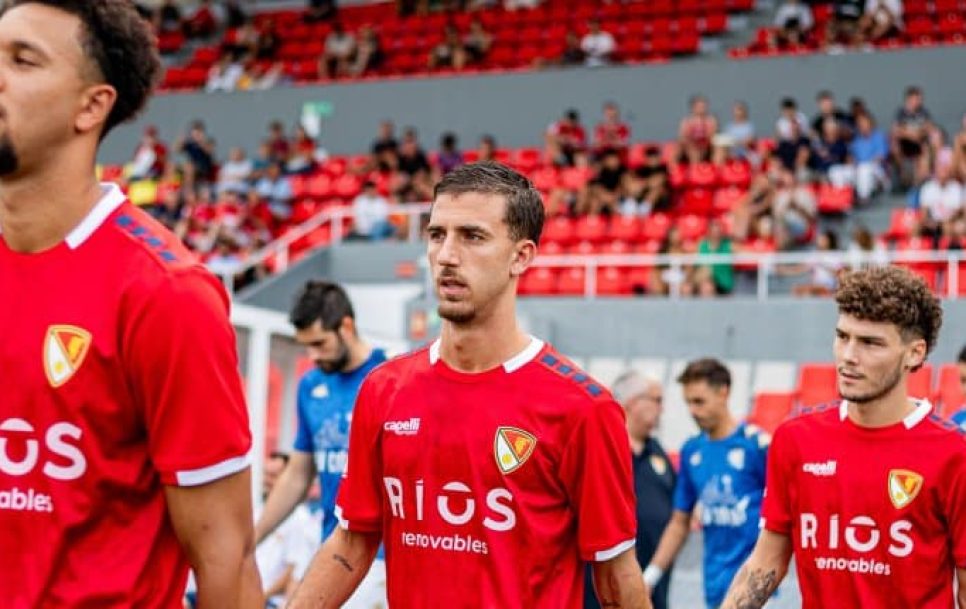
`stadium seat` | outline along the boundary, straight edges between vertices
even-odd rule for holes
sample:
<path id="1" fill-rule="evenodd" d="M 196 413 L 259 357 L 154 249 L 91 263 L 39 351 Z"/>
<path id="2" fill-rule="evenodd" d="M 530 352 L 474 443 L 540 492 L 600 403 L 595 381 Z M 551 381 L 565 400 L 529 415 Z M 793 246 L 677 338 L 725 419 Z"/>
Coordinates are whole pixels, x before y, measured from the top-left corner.
<path id="1" fill-rule="evenodd" d="M 573 255 L 592 256 L 597 253 L 597 248 L 594 243 L 584 240 L 586 241 L 578 241 L 569 247 L 567 249 L 567 253 Z"/>
<path id="2" fill-rule="evenodd" d="M 561 295 L 578 296 L 584 296 L 586 289 L 586 272 L 584 267 L 569 267 L 557 276 L 556 292 Z"/>
<path id="3" fill-rule="evenodd" d="M 854 190 L 850 187 L 835 187 L 824 183 L 819 189 L 818 196 L 818 209 L 820 213 L 833 214 L 841 214 L 848 213 L 852 209 L 854 198 Z"/>
<path id="4" fill-rule="evenodd" d="M 608 235 L 609 239 L 622 241 L 628 243 L 635 243 L 641 238 L 642 224 L 640 217 L 620 215 L 612 218 L 610 222 Z"/>
<path id="5" fill-rule="evenodd" d="M 722 185 L 743 188 L 747 188 L 751 180 L 751 167 L 746 161 L 740 160 L 732 160 L 725 164 L 720 173 L 720 181 Z"/>
<path id="6" fill-rule="evenodd" d="M 751 411 L 746 421 L 757 426 L 771 434 L 792 412 L 795 399 L 795 393 L 766 392 L 755 394 Z"/>
<path id="7" fill-rule="evenodd" d="M 622 270 L 616 267 L 609 266 L 597 269 L 596 282 L 596 294 L 603 296 L 621 296 L 630 294 L 630 287 Z"/>
<path id="8" fill-rule="evenodd" d="M 646 294 L 649 288 L 651 279 L 652 267 L 640 266 L 635 266 L 626 270 L 626 278 L 629 291 L 633 294 Z"/>
<path id="9" fill-rule="evenodd" d="M 942 415 L 947 417 L 966 405 L 966 396 L 963 392 L 959 374 L 959 370 L 957 364 L 944 364 L 939 369 L 935 399 L 935 405 L 939 408 Z"/>
<path id="10" fill-rule="evenodd" d="M 575 239 L 574 222 L 570 217 L 559 215 L 551 218 L 545 223 L 542 240 L 557 243 L 565 246 L 571 244 Z"/>
<path id="11" fill-rule="evenodd" d="M 667 234 L 672 222 L 668 215 L 661 213 L 655 213 L 645 218 L 643 225 L 643 238 L 648 241 L 662 241 Z"/>
<path id="12" fill-rule="evenodd" d="M 608 228 L 608 224 L 606 219 L 600 215 L 595 214 L 593 215 L 586 215 L 578 218 L 574 226 L 574 235 L 577 240 L 582 241 L 588 241 L 595 244 L 604 240 L 607 236 Z"/>
<path id="13" fill-rule="evenodd" d="M 722 188 L 715 191 L 713 203 L 713 209 L 716 214 L 725 214 L 733 211 L 747 194 L 747 191 L 739 187 L 730 187 L 728 188 Z"/>
<path id="14" fill-rule="evenodd" d="M 907 383 L 908 394 L 911 397 L 922 399 L 932 399 L 933 389 L 932 379 L 933 369 L 931 364 L 926 363 L 917 371 L 909 375 Z"/>
<path id="15" fill-rule="evenodd" d="M 555 288 L 556 276 L 552 268 L 544 267 L 536 267 L 529 270 L 524 274 L 519 283 L 518 290 L 521 295 L 549 295 L 554 293 Z"/>
<path id="16" fill-rule="evenodd" d="M 715 165 L 708 162 L 698 163 L 689 166 L 686 173 L 686 185 L 690 188 L 699 188 L 710 189 L 716 186 L 719 178 L 717 169 Z"/>
<path id="17" fill-rule="evenodd" d="M 158 202 L 158 183 L 154 180 L 139 180 L 129 184 L 127 191 L 128 200 L 136 206 L 145 206 L 152 205 Z"/>
<path id="18" fill-rule="evenodd" d="M 546 167 L 535 171 L 529 176 L 536 189 L 545 192 L 558 188 L 560 179 L 557 170 L 551 167 Z"/>
<path id="19" fill-rule="evenodd" d="M 834 364 L 808 363 L 802 365 L 799 370 L 799 379 L 796 394 L 799 403 L 804 406 L 813 406 L 835 400 L 838 396 L 837 381 L 837 374 Z"/>
<path id="20" fill-rule="evenodd" d="M 624 255 L 633 253 L 631 244 L 626 241 L 620 240 L 608 240 L 598 245 L 596 249 L 596 253 L 604 255 Z"/>
<path id="21" fill-rule="evenodd" d="M 714 210 L 714 191 L 706 188 L 693 188 L 685 191 L 677 211 L 681 214 L 686 215 L 709 216 L 713 214 Z"/>
<path id="22" fill-rule="evenodd" d="M 708 222 L 706 218 L 696 215 L 687 215 L 681 217 L 676 223 L 681 239 L 685 241 L 696 241 L 700 239 L 705 235 L 708 226 Z"/>

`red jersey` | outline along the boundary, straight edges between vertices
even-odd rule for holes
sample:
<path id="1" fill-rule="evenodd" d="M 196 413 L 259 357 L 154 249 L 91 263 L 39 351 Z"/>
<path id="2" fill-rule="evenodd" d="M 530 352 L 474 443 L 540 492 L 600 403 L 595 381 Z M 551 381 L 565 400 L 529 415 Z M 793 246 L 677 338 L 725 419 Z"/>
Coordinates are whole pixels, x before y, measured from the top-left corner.
<path id="1" fill-rule="evenodd" d="M 633 547 L 636 529 L 632 468 L 622 410 L 601 386 L 536 338 L 528 348 L 501 366 L 480 374 L 465 374 L 448 367 L 439 356 L 439 343 L 389 362 L 374 370 L 362 385 L 351 425 L 347 474 L 340 487 L 336 508 L 343 526 L 353 531 L 382 533 L 386 556 L 389 605 L 395 609 L 463 608 L 474 609 L 577 609 L 583 606 L 583 562 L 608 560 Z"/>
<path id="2" fill-rule="evenodd" d="M 195 263 L 176 238 L 129 202 L 112 184 L 89 214 L 61 243 L 37 255 L 12 252 L 0 235 L 0 358 L 5 393 L 0 405 L 0 588 L 5 609 L 105 608 L 180 609 L 188 565 L 167 515 L 163 485 L 200 485 L 247 468 L 250 439 L 226 294 L 213 276 Z"/>
<path id="3" fill-rule="evenodd" d="M 602 122 L 596 125 L 594 138 L 595 146 L 598 150 L 609 149 L 622 150 L 628 147 L 630 138 L 630 129 L 626 124 L 621 122 L 615 123 Z"/>
<path id="4" fill-rule="evenodd" d="M 916 410 L 898 424 L 882 428 L 862 428 L 847 417 L 847 403 L 810 409 L 779 427 L 773 439 L 768 460 L 766 493 L 762 510 L 765 529 L 791 537 L 805 609 L 837 607 L 875 607 L 881 609 L 950 609 L 953 605 L 953 583 L 956 568 L 966 568 L 966 438 L 954 425 L 932 414 L 929 402 L 918 402 Z"/>

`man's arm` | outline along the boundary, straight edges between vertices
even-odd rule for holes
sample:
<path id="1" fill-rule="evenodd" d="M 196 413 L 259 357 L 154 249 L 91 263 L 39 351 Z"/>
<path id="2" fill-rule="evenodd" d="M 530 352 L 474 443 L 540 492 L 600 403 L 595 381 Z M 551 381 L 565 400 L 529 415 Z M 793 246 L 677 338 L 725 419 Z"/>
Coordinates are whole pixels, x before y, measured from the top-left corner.
<path id="1" fill-rule="evenodd" d="M 957 592 L 958 609 L 966 609 L 966 568 L 958 568 L 957 572 L 958 594 Z"/>
<path id="2" fill-rule="evenodd" d="M 296 450 L 291 455 L 289 461 L 276 482 L 267 500 L 263 511 L 255 527 L 255 544 L 259 544 L 281 524 L 304 499 L 316 473 L 313 456 L 307 452 Z"/>
<path id="3" fill-rule="evenodd" d="M 165 486 L 165 495 L 172 525 L 194 571 L 197 581 L 199 609 L 212 609 L 216 607 L 236 607 L 240 609 L 261 609 L 264 605 L 262 590 L 254 558 L 254 536 L 252 522 L 250 470 L 246 470 L 203 485 L 186 487 Z"/>
<path id="4" fill-rule="evenodd" d="M 593 577 L 595 589 L 602 609 L 630 608 L 637 609 L 651 609 L 652 606 L 647 589 L 640 575 L 640 567 L 637 562 L 633 547 L 612 559 L 605 561 L 593 563 Z"/>
<path id="5" fill-rule="evenodd" d="M 368 571 L 376 555 L 381 539 L 381 533 L 362 533 L 349 531 L 338 526 L 316 555 L 287 609 L 338 609 L 350 597 Z"/>
<path id="6" fill-rule="evenodd" d="M 786 574 L 792 553 L 791 541 L 788 536 L 772 532 L 765 529 L 761 533 L 752 554 L 736 575 L 721 609 L 761 609 L 772 595 Z"/>
<path id="7" fill-rule="evenodd" d="M 689 536 L 691 515 L 687 512 L 675 509 L 662 535 L 657 548 L 645 572 L 645 579 L 650 587 L 654 587 L 673 562 Z"/>

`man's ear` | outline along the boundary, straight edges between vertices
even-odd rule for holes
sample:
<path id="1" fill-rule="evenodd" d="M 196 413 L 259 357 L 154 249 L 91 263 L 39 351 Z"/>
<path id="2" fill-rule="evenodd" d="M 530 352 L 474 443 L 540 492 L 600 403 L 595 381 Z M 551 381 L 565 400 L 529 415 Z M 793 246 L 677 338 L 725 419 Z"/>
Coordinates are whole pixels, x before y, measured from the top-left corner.
<path id="1" fill-rule="evenodd" d="M 516 244 L 510 270 L 511 277 L 520 277 L 531 266 L 537 255 L 537 246 L 532 240 L 526 239 L 520 241 Z"/>
<path id="2" fill-rule="evenodd" d="M 81 133 L 87 133 L 96 130 L 103 130 L 106 125 L 109 116 L 117 100 L 117 93 L 113 86 L 105 84 L 96 84 L 88 87 L 82 94 L 79 104 L 79 110 L 75 120 L 75 129 Z"/>

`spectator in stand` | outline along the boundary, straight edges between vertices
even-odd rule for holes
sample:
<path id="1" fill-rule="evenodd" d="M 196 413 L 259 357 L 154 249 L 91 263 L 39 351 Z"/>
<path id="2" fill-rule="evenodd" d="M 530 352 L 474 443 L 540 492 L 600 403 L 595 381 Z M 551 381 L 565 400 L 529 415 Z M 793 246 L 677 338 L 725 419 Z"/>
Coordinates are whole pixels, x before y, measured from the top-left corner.
<path id="1" fill-rule="evenodd" d="M 233 61 L 240 62 L 250 57 L 256 56 L 259 42 L 259 33 L 252 22 L 246 22 L 238 29 L 232 42 L 226 42 L 223 46 L 225 54 L 230 55 Z"/>
<path id="2" fill-rule="evenodd" d="M 292 144 L 285 133 L 285 128 L 281 121 L 276 120 L 269 124 L 269 133 L 266 140 L 270 147 L 271 161 L 284 165 L 287 162 L 292 151 Z"/>
<path id="3" fill-rule="evenodd" d="M 961 130 L 955 137 L 953 144 L 952 162 L 954 175 L 960 180 L 966 182 L 966 114 L 964 114 L 961 120 Z"/>
<path id="4" fill-rule="evenodd" d="M 373 142 L 370 148 L 372 159 L 364 171 L 370 171 L 374 169 L 383 172 L 387 172 L 394 171 L 398 164 L 399 144 L 395 136 L 395 126 L 393 122 L 389 120 L 385 120 L 380 123 L 377 138 Z"/>
<path id="5" fill-rule="evenodd" d="M 200 0 L 199 4 L 191 15 L 184 22 L 184 29 L 186 36 L 197 38 L 206 38 L 213 35 L 218 27 L 219 20 L 216 14 L 216 7 L 212 6 L 211 0 Z"/>
<path id="6" fill-rule="evenodd" d="M 920 207 L 924 212 L 923 223 L 925 232 L 935 238 L 942 236 L 951 237 L 953 223 L 964 216 L 964 198 L 966 194 L 963 185 L 953 174 L 951 165 L 947 162 L 938 165 L 934 176 L 922 185 L 919 196 Z"/>
<path id="7" fill-rule="evenodd" d="M 222 4 L 224 11 L 224 24 L 226 28 L 232 29 L 236 29 L 241 27 L 248 22 L 248 16 L 245 10 L 241 5 L 240 0 L 223 0 Z"/>
<path id="8" fill-rule="evenodd" d="M 254 55 L 257 60 L 264 61 L 274 60 L 280 45 L 280 40 L 274 20 L 270 19 L 265 19 L 258 30 Z"/>
<path id="9" fill-rule="evenodd" d="M 669 171 L 661 156 L 661 149 L 656 146 L 650 146 L 645 151 L 645 160 L 642 165 L 626 175 L 626 195 L 621 204 L 621 214 L 626 215 L 638 215 L 645 216 L 655 213 L 661 213 L 669 211 L 671 204 L 671 193 Z"/>
<path id="10" fill-rule="evenodd" d="M 495 138 L 492 135 L 486 134 L 481 136 L 479 144 L 477 148 L 477 161 L 497 161 L 496 154 L 497 146 Z"/>
<path id="11" fill-rule="evenodd" d="M 169 189 L 163 196 L 159 196 L 159 200 L 157 204 L 148 208 L 149 213 L 157 220 L 166 227 L 173 232 L 177 232 L 177 227 L 185 218 L 185 210 L 184 199 L 180 190 L 176 189 Z"/>
<path id="12" fill-rule="evenodd" d="M 889 146 L 884 132 L 875 127 L 874 119 L 870 114 L 858 115 L 856 123 L 856 134 L 850 145 L 850 155 L 855 167 L 855 179 L 856 195 L 860 204 L 865 204 L 869 202 L 876 191 L 885 186 L 888 182 L 885 166 L 889 152 Z"/>
<path id="13" fill-rule="evenodd" d="M 837 187 L 854 186 L 854 169 L 849 163 L 849 146 L 840 127 L 841 123 L 831 116 L 824 120 L 820 130 L 820 137 L 815 141 L 812 153 L 815 168 L 828 182 Z"/>
<path id="14" fill-rule="evenodd" d="M 445 26 L 444 35 L 444 39 L 431 50 L 428 59 L 428 69 L 446 68 L 450 67 L 456 70 L 460 70 L 466 65 L 467 59 L 467 53 L 459 34 L 455 26 L 449 24 Z"/>
<path id="15" fill-rule="evenodd" d="M 812 12 L 809 6 L 800 0 L 786 0 L 777 8 L 774 24 L 777 29 L 776 35 L 779 46 L 800 45 L 806 44 L 808 37 L 814 25 L 814 20 Z"/>
<path id="16" fill-rule="evenodd" d="M 824 124 L 829 118 L 838 123 L 840 135 L 847 140 L 850 139 L 854 130 L 854 124 L 852 116 L 848 113 L 836 106 L 836 102 L 832 91 L 824 90 L 817 95 L 816 100 L 818 108 L 818 112 L 812 120 L 811 125 L 811 132 L 816 137 L 821 137 L 824 128 Z"/>
<path id="17" fill-rule="evenodd" d="M 853 230 L 847 252 L 847 256 L 849 260 L 849 265 L 853 270 L 870 266 L 884 266 L 889 263 L 887 247 L 881 240 L 877 240 L 869 229 L 864 225 L 858 223 Z"/>
<path id="18" fill-rule="evenodd" d="M 233 59 L 232 55 L 223 55 L 209 70 L 205 88 L 207 92 L 223 91 L 230 92 L 236 89 L 239 81 L 244 75 L 244 67 L 242 63 Z"/>
<path id="19" fill-rule="evenodd" d="M 733 153 L 739 157 L 754 162 L 756 155 L 754 151 L 754 144 L 756 136 L 755 126 L 749 119 L 748 105 L 742 101 L 738 101 L 733 104 L 732 111 L 732 120 L 726 126 L 723 133 L 731 138 Z"/>
<path id="20" fill-rule="evenodd" d="M 797 140 L 801 135 L 805 135 L 809 133 L 809 123 L 806 115 L 799 110 L 796 99 L 789 97 L 784 97 L 780 104 L 780 115 L 776 122 L 776 132 L 779 140 Z M 798 128 L 798 132 L 793 137 L 792 124 L 797 124 Z"/>
<path id="21" fill-rule="evenodd" d="M 560 55 L 557 59 L 556 64 L 563 66 L 570 66 L 583 65 L 587 59 L 587 55 L 581 45 L 581 41 L 577 33 L 572 30 L 566 31 L 564 47 Z"/>
<path id="22" fill-rule="evenodd" d="M 463 46 L 466 56 L 467 63 L 482 63 L 489 51 L 493 43 L 494 38 L 492 34 L 486 31 L 481 20 L 475 17 L 470 23 L 468 32 L 463 40 Z"/>
<path id="23" fill-rule="evenodd" d="M 929 176 L 931 159 L 930 142 L 936 131 L 930 112 L 924 107 L 922 90 L 914 85 L 906 89 L 903 105 L 897 110 L 891 133 L 891 150 L 899 171 L 900 183 L 906 187 L 921 183 Z"/>
<path id="24" fill-rule="evenodd" d="M 221 277 L 230 276 L 237 272 L 242 261 L 239 255 L 237 245 L 228 235 L 218 235 L 215 240 L 213 250 L 205 261 L 205 264 L 211 272 Z"/>
<path id="25" fill-rule="evenodd" d="M 330 20 L 336 17 L 338 9 L 336 0 L 308 0 L 307 7 L 303 17 L 304 21 L 308 23 L 315 23 Z"/>
<path id="26" fill-rule="evenodd" d="M 353 64 L 350 70 L 351 75 L 357 77 L 378 69 L 382 65 L 385 60 L 385 55 L 382 49 L 379 38 L 373 28 L 369 25 L 365 25 L 360 28 L 356 54 Z"/>
<path id="27" fill-rule="evenodd" d="M 776 190 L 772 206 L 778 249 L 787 250 L 806 243 L 811 233 L 817 217 L 817 202 L 813 191 L 806 185 L 799 183 L 794 172 L 787 169 L 783 169 L 778 172 Z"/>
<path id="28" fill-rule="evenodd" d="M 464 164 L 463 156 L 459 148 L 456 134 L 451 132 L 446 132 L 441 136 L 440 145 L 440 149 L 437 156 L 437 168 L 440 175 L 445 175 Z"/>
<path id="29" fill-rule="evenodd" d="M 691 265 L 686 265 L 676 268 L 665 264 L 652 267 L 650 275 L 650 283 L 648 287 L 648 293 L 652 295 L 669 295 L 673 293 L 682 296 L 692 296 L 699 291 L 695 281 L 696 269 Z M 659 255 L 678 255 L 693 253 L 683 240 L 677 227 L 671 226 L 659 249 Z"/>
<path id="30" fill-rule="evenodd" d="M 541 0 L 504 0 L 503 5 L 505 10 L 511 12 L 516 10 L 529 9 L 535 9 L 539 7 L 541 3 Z"/>
<path id="31" fill-rule="evenodd" d="M 333 78 L 350 74 L 357 47 L 355 36 L 345 30 L 341 21 L 334 21 L 331 32 L 325 38 L 323 54 L 319 63 L 319 73 L 322 78 Z"/>
<path id="32" fill-rule="evenodd" d="M 616 43 L 613 36 L 608 32 L 601 29 L 600 22 L 596 19 L 592 19 L 588 21 L 588 31 L 581 40 L 581 48 L 585 54 L 585 65 L 589 67 L 597 67 L 605 65 L 611 62 L 612 55 L 616 49 Z"/>
<path id="33" fill-rule="evenodd" d="M 858 117 L 864 115 L 869 116 L 871 114 L 864 99 L 860 97 L 852 97 L 849 102 L 849 117 L 854 131 L 857 124 Z"/>
<path id="34" fill-rule="evenodd" d="M 297 125 L 295 129 L 295 134 L 291 146 L 291 152 L 285 165 L 285 169 L 288 174 L 308 174 L 314 171 L 316 162 L 316 144 L 314 139 L 310 137 L 305 129 L 302 125 Z"/>
<path id="35" fill-rule="evenodd" d="M 712 286 L 711 293 L 719 295 L 728 295 L 734 290 L 734 266 L 730 263 L 714 263 L 707 266 L 699 267 L 697 281 L 702 288 L 700 292 L 704 295 L 709 291 L 704 287 L 709 280 Z M 720 220 L 714 219 L 709 223 L 707 235 L 698 243 L 698 254 L 713 255 L 729 255 L 733 253 L 732 240 L 726 235 Z"/>
<path id="36" fill-rule="evenodd" d="M 809 273 L 809 278 L 807 282 L 795 285 L 792 289 L 792 294 L 796 296 L 812 296 L 823 297 L 832 295 L 837 288 L 839 275 L 842 268 L 838 243 L 838 235 L 833 231 L 827 230 L 819 233 L 816 239 L 816 250 L 813 254 L 813 260 L 806 264 L 780 268 L 780 272 L 787 275 Z"/>
<path id="37" fill-rule="evenodd" d="M 390 208 L 388 200 L 379 193 L 375 183 L 368 180 L 364 184 L 361 192 L 352 202 L 354 224 L 350 239 L 370 240 L 374 241 L 385 239 L 392 235 L 393 229 L 389 221 L 389 214 Z"/>
<path id="38" fill-rule="evenodd" d="M 417 132 L 412 127 L 404 130 L 398 153 L 398 173 L 393 191 L 401 194 L 408 190 L 413 190 L 416 200 L 432 200 L 432 169 L 427 156 L 419 144 Z"/>
<path id="39" fill-rule="evenodd" d="M 579 157 L 584 156 L 587 148 L 586 132 L 581 124 L 578 110 L 570 109 L 565 112 L 563 117 L 549 126 L 547 130 L 545 140 L 547 161 L 558 166 L 575 166 Z"/>
<path id="40" fill-rule="evenodd" d="M 152 125 L 147 127 L 136 149 L 128 171 L 129 180 L 158 179 L 164 172 L 167 161 L 167 147 L 158 137 L 157 127 Z"/>
<path id="41" fill-rule="evenodd" d="M 213 178 L 216 169 L 215 154 L 215 142 L 207 133 L 203 121 L 194 121 L 191 125 L 187 135 L 180 138 L 175 148 L 182 156 L 181 168 L 184 179 L 184 186 L 187 191 L 194 192 L 206 186 Z"/>
<path id="42" fill-rule="evenodd" d="M 707 100 L 702 95 L 694 95 L 689 101 L 690 113 L 681 120 L 678 131 L 678 140 L 679 150 L 677 156 L 678 162 L 685 163 L 697 163 L 710 160 L 711 146 L 712 140 L 718 131 L 718 123 L 716 117 L 710 113 Z"/>
<path id="43" fill-rule="evenodd" d="M 258 147 L 256 155 L 252 160 L 252 171 L 249 179 L 251 183 L 255 183 L 267 174 L 268 166 L 273 162 L 272 155 L 272 146 L 267 140 L 263 140 Z"/>
<path id="44" fill-rule="evenodd" d="M 172 0 L 164 0 L 154 15 L 154 26 L 156 31 L 160 33 L 172 33 L 184 31 L 184 20 L 182 12 L 176 1 Z"/>
<path id="45" fill-rule="evenodd" d="M 253 170 L 253 162 L 247 158 L 244 149 L 240 147 L 235 147 L 230 150 L 228 160 L 221 166 L 218 176 L 217 189 L 220 196 L 229 191 L 245 194 L 249 191 Z"/>
<path id="46" fill-rule="evenodd" d="M 617 211 L 620 201 L 627 169 L 622 162 L 621 157 L 617 151 L 612 149 L 604 152 L 595 175 L 581 192 L 577 206 L 577 213 L 582 214 L 611 214 Z"/>
<path id="47" fill-rule="evenodd" d="M 261 199 L 265 201 L 274 219 L 281 222 L 287 221 L 291 216 L 292 211 L 291 207 L 294 196 L 290 180 L 284 175 L 282 163 L 274 162 L 269 165 L 265 175 L 256 183 L 255 190 Z"/>
<path id="48" fill-rule="evenodd" d="M 620 110 L 617 104 L 612 101 L 604 102 L 602 120 L 595 126 L 594 135 L 594 150 L 595 156 L 600 157 L 607 152 L 612 150 L 617 152 L 624 159 L 630 142 L 630 129 L 626 123 L 621 120 Z"/>
<path id="49" fill-rule="evenodd" d="M 253 57 L 249 57 L 244 64 L 244 71 L 237 81 L 235 86 L 237 90 L 267 90 L 273 88 L 287 78 L 284 72 L 284 64 L 281 62 L 276 62 L 267 66 L 264 62 L 258 62 Z"/>
<path id="50" fill-rule="evenodd" d="M 804 133 L 799 122 L 789 122 L 789 134 L 780 140 L 774 153 L 783 168 L 796 174 L 799 180 L 807 180 L 808 172 L 812 162 L 812 142 Z"/>
<path id="51" fill-rule="evenodd" d="M 866 43 L 875 43 L 885 39 L 899 36 L 903 28 L 903 0 L 866 0 L 863 14 L 859 23 L 859 31 L 860 39 Z"/>
<path id="52" fill-rule="evenodd" d="M 838 52 L 842 45 L 851 46 L 855 44 L 859 33 L 859 24 L 864 12 L 865 0 L 832 0 L 832 11 L 828 22 L 826 34 L 826 43 L 832 51 Z"/>

